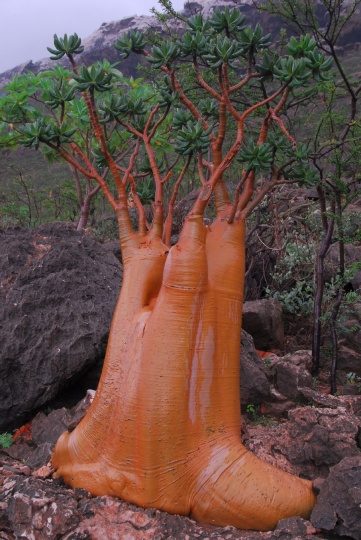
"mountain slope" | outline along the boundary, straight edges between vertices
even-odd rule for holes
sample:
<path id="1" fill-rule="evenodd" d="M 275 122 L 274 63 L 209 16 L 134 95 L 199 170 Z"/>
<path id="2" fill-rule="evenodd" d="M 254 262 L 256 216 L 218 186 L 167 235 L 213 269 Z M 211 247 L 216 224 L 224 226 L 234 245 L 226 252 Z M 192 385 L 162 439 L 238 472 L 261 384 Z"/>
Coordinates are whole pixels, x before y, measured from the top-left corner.
<path id="1" fill-rule="evenodd" d="M 141 30 L 162 31 L 162 26 L 155 16 L 142 15 L 125 18 L 121 20 L 104 23 L 94 33 L 82 40 L 85 50 L 81 58 L 84 63 L 88 64 L 96 60 L 106 58 L 112 62 L 118 61 L 120 57 L 112 45 L 118 37 L 132 30 Z M 277 35 L 284 24 L 279 17 L 256 11 L 252 0 L 198 0 L 196 1 L 186 1 L 181 15 L 187 18 L 197 13 L 201 12 L 206 16 L 211 14 L 216 7 L 238 7 L 246 16 L 246 23 L 255 25 L 258 21 L 270 33 Z M 36 62 L 28 61 L 0 74 L 0 88 L 17 73 L 21 74 L 30 71 L 37 73 L 54 65 L 48 57 Z M 353 47 L 361 42 L 361 11 L 359 7 L 351 22 L 343 34 L 341 41 L 342 46 Z M 139 60 L 128 60 L 122 63 L 122 70 L 125 75 L 133 74 Z M 318 17 L 322 26 L 323 14 L 321 0 L 316 0 Z M 183 26 L 180 22 L 172 25 L 172 29 L 180 32 Z M 345 7 L 352 0 L 345 0 Z"/>

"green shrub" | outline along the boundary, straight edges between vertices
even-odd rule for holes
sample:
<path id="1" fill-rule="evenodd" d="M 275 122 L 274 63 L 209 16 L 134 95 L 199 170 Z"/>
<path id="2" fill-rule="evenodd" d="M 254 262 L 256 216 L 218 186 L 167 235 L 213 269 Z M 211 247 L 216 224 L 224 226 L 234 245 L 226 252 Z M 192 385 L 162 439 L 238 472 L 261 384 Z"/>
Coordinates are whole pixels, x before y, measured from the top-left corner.
<path id="1" fill-rule="evenodd" d="M 10 447 L 13 443 L 14 441 L 13 436 L 9 433 L 5 432 L 5 433 L 0 434 L 0 447 L 5 449 Z"/>

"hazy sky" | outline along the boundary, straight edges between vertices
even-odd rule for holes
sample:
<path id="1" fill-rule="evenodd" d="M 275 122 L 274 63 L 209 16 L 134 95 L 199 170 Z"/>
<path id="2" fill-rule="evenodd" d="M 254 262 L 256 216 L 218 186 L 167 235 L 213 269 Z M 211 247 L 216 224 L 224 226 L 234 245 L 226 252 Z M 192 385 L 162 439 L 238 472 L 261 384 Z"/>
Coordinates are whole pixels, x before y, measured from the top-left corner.
<path id="1" fill-rule="evenodd" d="M 121 19 L 127 16 L 136 15 L 149 15 L 150 8 L 158 5 L 156 0 L 34 0 L 0 0 L 0 73 L 17 65 L 30 60 L 36 61 L 49 55 L 46 46 L 53 46 L 53 34 L 61 35 L 76 33 L 84 39 L 94 31 L 99 28 L 102 23 Z M 173 7 L 179 11 L 183 8 L 184 0 L 172 0 Z"/>

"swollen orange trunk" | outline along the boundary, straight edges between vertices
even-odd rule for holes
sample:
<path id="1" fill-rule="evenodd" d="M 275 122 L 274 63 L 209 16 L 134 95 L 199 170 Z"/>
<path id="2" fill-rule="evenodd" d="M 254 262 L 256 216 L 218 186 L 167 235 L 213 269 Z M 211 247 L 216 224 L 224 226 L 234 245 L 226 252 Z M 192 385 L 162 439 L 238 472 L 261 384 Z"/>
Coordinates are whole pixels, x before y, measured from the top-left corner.
<path id="1" fill-rule="evenodd" d="M 121 294 L 114 314 L 104 368 L 94 401 L 86 417 L 71 434 L 64 433 L 57 443 L 52 460 L 58 476 L 74 487 L 83 487 L 95 495 L 114 495 L 144 507 L 154 507 L 173 513 L 190 514 L 198 520 L 215 524 L 266 530 L 274 527 L 279 519 L 295 515 L 307 517 L 315 501 L 310 482 L 289 475 L 260 460 L 247 451 L 240 441 L 239 357 L 244 269 L 244 224 L 239 222 L 230 225 L 219 216 L 211 228 L 204 228 L 202 216 L 193 215 L 187 220 L 178 243 L 169 251 L 160 240 L 148 236 L 123 246 L 124 278 Z"/>

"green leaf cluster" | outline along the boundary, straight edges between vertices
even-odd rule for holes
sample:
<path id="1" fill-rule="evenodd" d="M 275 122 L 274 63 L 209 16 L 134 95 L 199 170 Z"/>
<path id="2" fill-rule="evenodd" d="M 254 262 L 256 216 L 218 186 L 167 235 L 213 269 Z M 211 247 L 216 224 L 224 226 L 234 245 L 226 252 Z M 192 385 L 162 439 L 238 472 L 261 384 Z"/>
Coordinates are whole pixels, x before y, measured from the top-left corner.
<path id="1" fill-rule="evenodd" d="M 9 433 L 5 432 L 5 433 L 0 434 L 0 447 L 6 449 L 10 447 L 13 443 L 14 441 L 13 436 Z"/>
<path id="2" fill-rule="evenodd" d="M 41 142 L 46 143 L 52 143 L 58 145 L 71 142 L 73 136 L 76 131 L 76 128 L 69 128 L 65 122 L 60 125 L 45 117 L 39 117 L 32 123 L 27 123 L 21 130 L 21 138 L 18 142 L 25 147 L 31 147 L 38 149 Z"/>
<path id="3" fill-rule="evenodd" d="M 173 114 L 172 123 L 174 127 L 178 130 L 183 128 L 188 122 L 192 122 L 193 121 L 193 117 L 189 110 L 177 109 L 176 109 Z"/>
<path id="4" fill-rule="evenodd" d="M 231 12 L 227 6 L 224 11 L 218 7 L 214 10 L 212 18 L 209 21 L 209 25 L 218 33 L 225 31 L 227 35 L 238 32 L 244 29 L 245 16 L 238 10 L 234 8 Z"/>
<path id="5" fill-rule="evenodd" d="M 209 65 L 213 70 L 219 67 L 224 63 L 232 67 L 237 67 L 233 61 L 243 55 L 243 49 L 241 45 L 235 40 L 231 40 L 226 35 L 225 37 L 218 35 L 215 40 L 213 40 L 209 43 L 208 50 L 207 54 L 204 54 L 204 59 L 208 61 Z"/>
<path id="6" fill-rule="evenodd" d="M 208 97 L 207 98 L 201 99 L 198 103 L 198 108 L 204 118 L 214 118 L 218 117 L 218 104 L 216 100 Z"/>
<path id="7" fill-rule="evenodd" d="M 148 155 L 145 155 L 143 162 L 140 167 L 139 170 L 142 174 L 151 175 L 153 174 Z M 160 172 L 163 173 L 166 171 L 166 166 L 164 161 L 162 157 L 158 156 L 156 156 L 156 165 Z"/>
<path id="8" fill-rule="evenodd" d="M 59 60 L 65 55 L 70 56 L 76 54 L 81 54 L 85 48 L 81 44 L 81 40 L 76 33 L 68 37 L 66 33 L 63 38 L 59 38 L 55 33 L 54 36 L 54 45 L 55 49 L 48 47 L 47 49 L 52 55 L 50 58 L 53 60 Z"/>
<path id="9" fill-rule="evenodd" d="M 262 50 L 270 47 L 271 43 L 271 34 L 263 35 L 262 27 L 257 23 L 254 29 L 250 26 L 246 28 L 241 32 L 239 40 L 243 55 L 249 54 L 253 54 Z"/>
<path id="10" fill-rule="evenodd" d="M 152 47 L 151 51 L 152 57 L 147 58 L 148 62 L 151 63 L 154 68 L 158 69 L 164 66 L 170 67 L 173 62 L 179 55 L 180 50 L 178 46 L 172 42 L 168 42 L 164 41 L 159 45 Z"/>
<path id="11" fill-rule="evenodd" d="M 120 57 L 125 60 L 132 52 L 137 53 L 142 53 L 146 45 L 146 41 L 143 33 L 138 31 L 131 31 L 121 37 L 123 38 L 118 38 L 114 46 L 120 53 Z"/>
<path id="12" fill-rule="evenodd" d="M 101 63 L 97 63 L 90 66 L 89 68 L 83 65 L 79 67 L 79 75 L 74 74 L 73 77 L 76 83 L 76 88 L 81 91 L 92 91 L 96 90 L 99 92 L 103 92 L 108 91 L 112 89 L 112 85 L 111 83 L 113 76 L 112 72 L 107 72 L 104 67 Z"/>
<path id="13" fill-rule="evenodd" d="M 75 96 L 75 91 L 71 86 L 70 88 L 63 84 L 60 86 L 54 85 L 49 90 L 49 99 L 44 102 L 52 109 L 55 109 L 63 105 L 67 101 L 72 101 Z"/>
<path id="14" fill-rule="evenodd" d="M 272 146 L 267 143 L 263 143 L 256 146 L 252 140 L 247 147 L 242 147 L 238 160 L 242 162 L 245 168 L 249 171 L 254 171 L 256 172 L 269 169 L 270 166 L 273 160 L 273 155 Z"/>
<path id="15" fill-rule="evenodd" d="M 189 155 L 199 151 L 204 152 L 207 150 L 211 142 L 210 135 L 212 128 L 205 130 L 204 129 L 200 120 L 196 122 L 190 120 L 177 132 L 175 150 L 182 155 Z"/>
<path id="16" fill-rule="evenodd" d="M 182 40 L 178 40 L 177 43 L 182 57 L 201 55 L 201 56 L 207 53 L 208 47 L 208 36 L 202 32 L 198 30 L 194 32 L 188 31 L 183 34 Z"/>
<path id="17" fill-rule="evenodd" d="M 148 204 L 155 200 L 155 184 L 153 178 L 144 178 L 143 182 L 138 182 L 136 191 L 143 205 L 144 204 Z"/>

